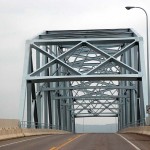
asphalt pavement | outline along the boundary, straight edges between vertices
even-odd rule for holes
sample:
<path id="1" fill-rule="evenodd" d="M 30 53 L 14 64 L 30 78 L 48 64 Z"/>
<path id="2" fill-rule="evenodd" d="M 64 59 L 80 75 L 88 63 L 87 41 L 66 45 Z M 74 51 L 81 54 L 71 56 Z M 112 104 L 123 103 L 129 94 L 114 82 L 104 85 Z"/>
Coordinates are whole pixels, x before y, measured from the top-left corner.
<path id="1" fill-rule="evenodd" d="M 49 135 L 37 136 L 27 137 L 15 139 L 0 141 L 0 150 L 150 150 L 150 136 L 139 135 L 133 134 L 121 134 L 121 135 L 110 133 L 95 133 L 91 134 L 73 134 L 53 135 Z"/>

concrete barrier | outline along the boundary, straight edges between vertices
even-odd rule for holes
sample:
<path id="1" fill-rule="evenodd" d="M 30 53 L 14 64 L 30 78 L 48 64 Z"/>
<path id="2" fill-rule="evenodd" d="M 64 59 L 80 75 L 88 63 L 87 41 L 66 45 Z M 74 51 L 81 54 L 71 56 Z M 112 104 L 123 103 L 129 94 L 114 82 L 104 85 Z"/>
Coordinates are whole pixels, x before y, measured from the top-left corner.
<path id="1" fill-rule="evenodd" d="M 69 134 L 70 132 L 58 130 L 48 129 L 27 129 L 15 128 L 11 128 L 5 129 L 7 128 L 1 128 L 0 131 L 0 140 L 4 140 L 9 139 L 23 137 L 31 136 L 42 135 L 57 134 Z"/>
<path id="2" fill-rule="evenodd" d="M 19 128 L 1 128 L 0 131 L 0 140 L 11 139 L 13 138 L 24 137 L 24 134 L 23 134 L 21 129 Z"/>
<path id="3" fill-rule="evenodd" d="M 19 123 L 19 120 L 15 119 L 0 119 L 0 128 L 14 128 L 18 127 Z"/>
<path id="4" fill-rule="evenodd" d="M 19 120 L 7 119 L 0 119 L 0 140 L 4 140 L 9 139 L 21 137 L 30 136 L 52 134 L 69 134 L 70 132 L 65 131 L 61 130 L 47 129 L 23 129 L 19 127 Z"/>
<path id="5" fill-rule="evenodd" d="M 51 134 L 69 134 L 70 132 L 60 130 L 48 129 L 22 129 L 22 131 L 25 137 L 26 136 L 40 135 Z"/>
<path id="6" fill-rule="evenodd" d="M 140 126 L 136 127 L 132 127 L 126 128 L 118 132 L 121 133 L 134 133 L 139 134 L 150 135 L 150 126 Z"/>

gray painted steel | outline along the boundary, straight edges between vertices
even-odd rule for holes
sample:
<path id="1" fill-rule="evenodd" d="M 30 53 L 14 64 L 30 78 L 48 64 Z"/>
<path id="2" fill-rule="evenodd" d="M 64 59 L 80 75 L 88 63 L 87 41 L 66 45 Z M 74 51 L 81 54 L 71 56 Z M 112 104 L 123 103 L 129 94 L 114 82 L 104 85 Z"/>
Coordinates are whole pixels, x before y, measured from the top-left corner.
<path id="1" fill-rule="evenodd" d="M 145 116 L 145 106 L 147 103 L 147 93 L 145 89 L 146 85 L 146 80 L 144 62 L 143 39 L 132 29 L 98 29 L 96 30 L 77 30 L 55 31 L 46 31 L 26 43 L 24 73 L 23 78 L 21 96 L 21 120 L 28 121 L 28 127 L 30 127 L 30 122 L 35 122 L 35 127 L 41 128 L 40 123 L 45 123 L 45 128 L 49 123 L 53 128 L 54 126 L 58 129 L 66 130 L 74 132 L 75 126 L 75 118 L 80 117 L 118 117 L 118 127 L 121 129 L 130 124 L 134 124 L 136 122 L 143 123 Z"/>

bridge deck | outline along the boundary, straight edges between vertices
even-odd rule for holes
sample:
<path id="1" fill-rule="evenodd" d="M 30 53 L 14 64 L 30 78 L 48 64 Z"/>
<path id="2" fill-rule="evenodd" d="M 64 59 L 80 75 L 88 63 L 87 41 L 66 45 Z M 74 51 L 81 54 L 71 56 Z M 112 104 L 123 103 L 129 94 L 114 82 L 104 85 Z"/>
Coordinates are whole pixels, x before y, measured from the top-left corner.
<path id="1" fill-rule="evenodd" d="M 0 144 L 0 149 L 3 150 L 9 149 L 14 150 L 18 149 L 21 150 L 29 149 L 44 150 L 74 150 L 80 149 L 85 150 L 89 150 L 94 149 L 101 150 L 134 150 L 136 149 L 141 150 L 139 149 L 145 150 L 149 150 L 150 144 L 150 136 L 139 135 L 135 134 L 123 134 L 123 135 L 127 140 L 123 138 L 116 134 L 100 134 L 96 133 L 98 134 L 74 134 L 56 135 L 52 135 L 33 137 L 28 137 L 16 139 L 5 141 L 1 141 Z"/>

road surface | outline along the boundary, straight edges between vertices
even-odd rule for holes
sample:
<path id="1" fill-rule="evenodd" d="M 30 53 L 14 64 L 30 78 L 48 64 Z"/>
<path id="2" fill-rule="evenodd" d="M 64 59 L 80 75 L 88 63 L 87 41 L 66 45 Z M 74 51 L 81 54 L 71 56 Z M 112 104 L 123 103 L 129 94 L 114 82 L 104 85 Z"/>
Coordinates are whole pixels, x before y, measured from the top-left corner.
<path id="1" fill-rule="evenodd" d="M 52 135 L 36 136 L 13 139 L 4 141 L 0 141 L 0 150 L 150 150 L 150 136 L 137 135 L 133 134 L 124 134 L 120 135 L 116 134 L 102 134 L 95 133 L 97 134 L 92 133 L 94 134 L 74 134 L 56 135 Z"/>

